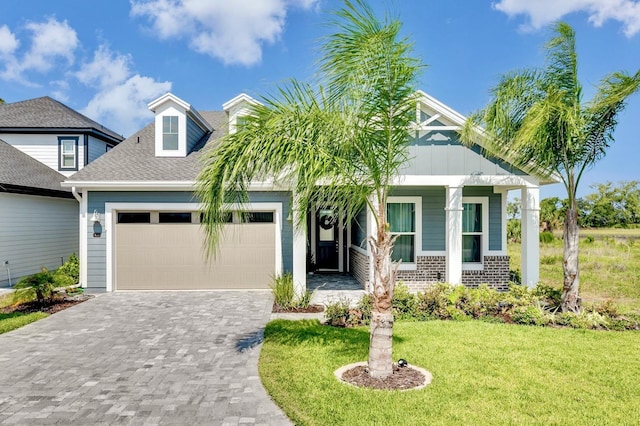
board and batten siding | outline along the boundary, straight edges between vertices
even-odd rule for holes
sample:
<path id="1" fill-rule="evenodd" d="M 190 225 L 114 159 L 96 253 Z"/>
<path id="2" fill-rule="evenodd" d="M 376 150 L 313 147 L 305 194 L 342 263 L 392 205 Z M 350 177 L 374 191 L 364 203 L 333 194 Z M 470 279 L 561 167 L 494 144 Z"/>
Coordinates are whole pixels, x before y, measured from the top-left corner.
<path id="1" fill-rule="evenodd" d="M 193 148 L 200 140 L 204 135 L 205 131 L 198 126 L 191 118 L 187 117 L 187 133 L 186 137 L 187 145 L 187 152 L 191 152 Z"/>
<path id="2" fill-rule="evenodd" d="M 106 203 L 198 203 L 197 199 L 192 192 L 184 191 L 141 192 L 137 191 L 122 191 L 101 192 L 89 191 L 88 196 L 88 218 L 96 210 L 104 217 Z M 110 225 L 102 224 L 107 229 L 98 237 L 93 237 L 94 230 L 92 225 L 89 221 L 87 228 L 87 282 L 87 288 L 106 289 L 106 237 L 108 232 L 113 232 Z M 290 192 L 268 192 L 250 192 L 249 197 L 251 203 L 282 203 L 282 248 L 283 272 L 293 272 L 293 229 L 292 222 L 284 219 L 289 215 L 291 196 Z"/>
<path id="3" fill-rule="evenodd" d="M 391 196 L 419 196 L 422 200 L 422 251 L 446 251 L 446 191 L 444 187 L 401 187 L 392 189 Z M 507 219 L 502 217 L 502 194 L 493 192 L 493 187 L 473 187 L 469 186 L 463 188 L 463 197 L 487 197 L 489 202 L 489 250 L 496 251 L 502 250 L 502 221 Z"/>
<path id="4" fill-rule="evenodd" d="M 417 136 L 412 139 L 408 147 L 408 162 L 401 170 L 401 174 L 412 175 L 502 175 L 509 174 L 522 175 L 526 173 L 499 160 L 484 157 L 479 146 L 466 147 L 459 140 L 456 131 L 440 131 L 438 132 L 431 132 L 423 136 Z"/>
<path id="5" fill-rule="evenodd" d="M 58 171 L 65 176 L 69 177 L 77 171 L 62 171 L 58 170 L 59 160 L 58 138 L 66 136 L 74 138 L 78 138 L 78 150 L 77 154 L 78 164 L 78 171 L 83 167 L 85 155 L 84 152 L 84 136 L 81 134 L 3 134 L 2 139 L 9 144 L 49 167 L 54 170 Z"/>
<path id="6" fill-rule="evenodd" d="M 9 281 L 5 262 L 9 261 L 12 285 L 16 283 L 19 278 L 41 271 L 42 266 L 52 270 L 60 266 L 62 260 L 66 261 L 72 253 L 78 253 L 78 202 L 74 199 L 66 199 L 49 197 L 4 193 L 0 193 L 0 286 L 9 286 Z"/>

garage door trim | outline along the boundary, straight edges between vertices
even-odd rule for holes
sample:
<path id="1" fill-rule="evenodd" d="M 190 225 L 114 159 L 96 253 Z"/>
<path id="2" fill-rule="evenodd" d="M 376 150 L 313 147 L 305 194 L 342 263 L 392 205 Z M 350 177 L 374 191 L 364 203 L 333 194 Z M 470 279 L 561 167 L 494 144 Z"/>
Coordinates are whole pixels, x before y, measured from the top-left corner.
<path id="1" fill-rule="evenodd" d="M 201 210 L 202 205 L 197 203 L 105 203 L 105 222 L 103 231 L 106 236 L 106 291 L 110 292 L 114 290 L 113 282 L 115 274 L 114 254 L 115 246 L 113 239 L 118 210 L 119 211 L 137 211 L 151 210 L 155 211 L 159 210 L 166 211 L 194 211 Z M 259 211 L 274 211 L 275 234 L 275 261 L 274 270 L 276 275 L 282 274 L 282 212 L 283 208 L 281 202 L 257 202 L 244 204 L 242 206 L 234 204 L 225 205 L 224 208 L 230 210 Z"/>

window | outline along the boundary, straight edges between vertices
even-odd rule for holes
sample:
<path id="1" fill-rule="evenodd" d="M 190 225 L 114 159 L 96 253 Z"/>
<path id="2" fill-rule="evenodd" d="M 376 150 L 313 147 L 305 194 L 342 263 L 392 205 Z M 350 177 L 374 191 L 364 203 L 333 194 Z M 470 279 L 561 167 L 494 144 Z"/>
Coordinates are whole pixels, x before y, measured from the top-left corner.
<path id="1" fill-rule="evenodd" d="M 163 116 L 163 150 L 178 150 L 178 116 Z"/>
<path id="2" fill-rule="evenodd" d="M 118 212 L 117 219 L 118 223 L 150 223 L 150 212 Z"/>
<path id="3" fill-rule="evenodd" d="M 401 261 L 404 263 L 414 263 L 416 252 L 416 204 L 412 202 L 388 202 L 387 207 L 387 219 L 389 223 L 392 236 L 397 236 L 393 249 L 392 256 L 393 261 Z"/>
<path id="4" fill-rule="evenodd" d="M 463 248 L 462 259 L 463 263 L 482 263 L 483 231 L 483 212 L 481 203 L 463 203 L 463 214 L 462 227 L 463 239 L 462 244 Z"/>
<path id="5" fill-rule="evenodd" d="M 59 170 L 78 170 L 77 158 L 78 142 L 78 137 L 58 137 L 59 153 Z"/>
<path id="6" fill-rule="evenodd" d="M 159 223 L 192 223 L 192 217 L 191 212 L 159 212 Z"/>
<path id="7" fill-rule="evenodd" d="M 274 223 L 274 216 L 273 212 L 249 212 L 245 218 L 246 223 Z"/>

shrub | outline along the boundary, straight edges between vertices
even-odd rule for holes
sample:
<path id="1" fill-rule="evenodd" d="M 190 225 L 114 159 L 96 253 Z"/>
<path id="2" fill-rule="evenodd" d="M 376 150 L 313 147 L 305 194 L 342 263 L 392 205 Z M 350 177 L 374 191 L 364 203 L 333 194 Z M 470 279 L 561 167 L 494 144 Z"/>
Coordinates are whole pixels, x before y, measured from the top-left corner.
<path id="1" fill-rule="evenodd" d="M 280 308 L 284 310 L 303 309 L 309 307 L 314 293 L 308 291 L 297 297 L 294 288 L 293 278 L 290 273 L 286 273 L 272 278 L 272 282 L 270 285 L 274 299 L 275 304 Z"/>
<path id="2" fill-rule="evenodd" d="M 550 320 L 549 315 L 542 306 L 527 305 L 529 306 L 522 306 L 516 307 L 513 311 L 511 318 L 514 323 L 526 325 L 532 325 L 543 326 L 549 324 Z"/>
<path id="3" fill-rule="evenodd" d="M 65 275 L 73 279 L 73 284 L 79 283 L 79 260 L 76 254 L 72 253 L 64 264 L 57 269 L 55 273 Z"/>
<path id="4" fill-rule="evenodd" d="M 45 299 L 50 299 L 52 295 L 54 288 L 59 287 L 64 287 L 73 284 L 70 277 L 62 274 L 56 274 L 43 267 L 41 272 L 22 278 L 15 284 L 16 292 L 16 298 L 21 298 L 25 297 L 25 293 L 33 293 L 36 299 L 40 304 L 44 304 Z"/>
<path id="5" fill-rule="evenodd" d="M 417 305 L 418 305 L 416 296 L 410 293 L 406 285 L 400 283 L 396 283 L 394 291 L 394 296 L 392 301 L 392 305 L 394 317 L 401 319 L 414 319 L 417 312 Z"/>
<path id="6" fill-rule="evenodd" d="M 594 242 L 595 240 L 594 236 L 590 235 L 587 235 L 584 240 L 585 243 L 590 244 Z"/>
<path id="7" fill-rule="evenodd" d="M 558 309 L 561 305 L 561 301 L 562 291 L 548 285 L 543 284 L 539 284 L 532 290 L 532 294 L 537 297 L 543 302 L 544 302 L 549 309 Z"/>
<path id="8" fill-rule="evenodd" d="M 341 299 L 337 301 L 326 305 L 325 310 L 326 324 L 337 327 L 353 327 L 365 324 L 362 312 L 359 308 L 352 308 L 348 299 Z"/>

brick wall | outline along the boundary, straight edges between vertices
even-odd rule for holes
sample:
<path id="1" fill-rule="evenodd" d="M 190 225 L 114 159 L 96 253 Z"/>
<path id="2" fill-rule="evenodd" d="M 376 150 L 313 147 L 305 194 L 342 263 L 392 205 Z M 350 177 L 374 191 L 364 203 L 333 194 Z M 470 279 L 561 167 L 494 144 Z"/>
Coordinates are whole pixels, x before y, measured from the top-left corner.
<path id="1" fill-rule="evenodd" d="M 484 266 L 483 270 L 477 271 L 463 270 L 462 281 L 465 286 L 472 288 L 476 288 L 482 284 L 488 284 L 492 287 L 502 290 L 508 290 L 509 274 L 509 256 L 484 256 Z"/>
<path id="2" fill-rule="evenodd" d="M 444 282 L 446 278 L 446 256 L 417 256 L 417 270 L 398 270 L 397 281 L 401 281 L 413 292 L 423 291 L 429 286 L 438 282 Z M 474 271 L 462 271 L 462 282 L 466 287 L 475 288 L 482 284 L 487 284 L 500 290 L 507 290 L 509 278 L 509 256 L 484 256 L 484 270 Z M 368 272 L 369 268 L 367 256 L 356 250 L 350 248 L 350 271 L 355 278 L 366 287 L 369 276 Z"/>
<path id="3" fill-rule="evenodd" d="M 349 257 L 349 270 L 351 274 L 358 282 L 362 284 L 365 289 L 368 288 L 369 274 L 369 267 L 368 256 L 357 250 L 350 248 L 349 251 L 350 256 Z"/>

